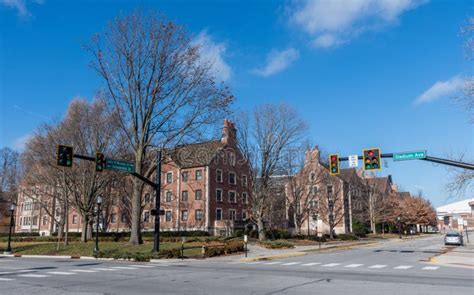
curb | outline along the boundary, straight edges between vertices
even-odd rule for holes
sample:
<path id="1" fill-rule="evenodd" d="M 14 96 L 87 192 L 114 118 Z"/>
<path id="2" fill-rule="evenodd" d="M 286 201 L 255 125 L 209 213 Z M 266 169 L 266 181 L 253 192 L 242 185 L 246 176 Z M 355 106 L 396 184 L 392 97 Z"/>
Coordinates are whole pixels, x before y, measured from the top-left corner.
<path id="1" fill-rule="evenodd" d="M 279 259 L 285 258 L 303 256 L 307 254 L 303 252 L 289 252 L 291 253 L 275 255 L 267 256 L 263 256 L 252 258 L 245 258 L 238 260 L 241 262 L 246 262 L 265 261 Z"/>

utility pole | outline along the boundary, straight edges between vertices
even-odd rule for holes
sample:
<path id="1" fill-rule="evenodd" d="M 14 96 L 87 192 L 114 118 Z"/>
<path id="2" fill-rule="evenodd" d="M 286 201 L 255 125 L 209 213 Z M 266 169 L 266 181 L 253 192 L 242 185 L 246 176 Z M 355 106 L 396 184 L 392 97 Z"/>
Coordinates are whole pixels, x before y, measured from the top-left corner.
<path id="1" fill-rule="evenodd" d="M 158 253 L 159 251 L 160 228 L 160 220 L 161 216 L 160 211 L 160 206 L 161 184 L 161 171 L 162 153 L 161 149 L 157 151 L 157 166 L 156 170 L 155 191 L 155 214 L 154 219 L 155 217 L 154 228 L 154 238 L 153 253 Z"/>

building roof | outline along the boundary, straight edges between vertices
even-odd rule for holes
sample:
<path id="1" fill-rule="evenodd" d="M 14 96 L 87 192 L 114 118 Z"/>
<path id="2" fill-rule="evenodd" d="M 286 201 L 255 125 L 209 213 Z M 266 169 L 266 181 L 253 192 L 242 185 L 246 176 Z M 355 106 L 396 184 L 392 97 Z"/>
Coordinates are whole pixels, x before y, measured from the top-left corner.
<path id="1" fill-rule="evenodd" d="M 468 199 L 448 204 L 436 208 L 437 213 L 440 214 L 447 214 L 466 213 L 471 213 L 471 209 L 469 205 L 469 203 L 474 201 L 474 198 L 470 198 L 472 199 Z"/>
<path id="2" fill-rule="evenodd" d="M 380 177 L 368 178 L 367 180 L 369 185 L 373 185 L 378 192 L 384 193 L 388 192 L 391 185 L 391 177 L 389 176 L 387 177 Z"/>
<path id="3" fill-rule="evenodd" d="M 405 198 L 409 198 L 411 196 L 410 192 L 400 192 L 396 193 L 398 194 L 400 198 L 404 199 Z"/>
<path id="4" fill-rule="evenodd" d="M 209 165 L 216 156 L 225 146 L 220 140 L 213 140 L 200 143 L 181 145 L 167 151 L 172 160 L 181 168 L 188 168 L 205 166 Z"/>
<path id="5" fill-rule="evenodd" d="M 344 169 L 341 169 L 340 171 L 340 175 L 339 175 L 344 181 L 349 182 L 355 178 L 352 177 L 357 177 L 357 172 L 355 168 L 348 168 Z"/>

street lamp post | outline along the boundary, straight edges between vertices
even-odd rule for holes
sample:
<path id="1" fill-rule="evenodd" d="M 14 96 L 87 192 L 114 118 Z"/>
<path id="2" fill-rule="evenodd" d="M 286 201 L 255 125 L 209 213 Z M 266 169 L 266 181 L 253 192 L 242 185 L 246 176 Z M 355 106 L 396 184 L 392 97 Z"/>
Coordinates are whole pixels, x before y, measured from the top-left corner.
<path id="1" fill-rule="evenodd" d="M 11 240 L 12 230 L 14 222 L 14 212 L 16 208 L 16 204 L 14 203 L 13 202 L 10 206 L 9 210 L 11 214 L 10 225 L 9 230 L 8 243 L 7 248 L 5 252 L 7 253 L 5 254 L 11 254 L 12 251 L 11 246 Z"/>
<path id="2" fill-rule="evenodd" d="M 402 239 L 401 228 L 401 219 L 399 215 L 397 218 L 398 223 L 399 235 L 399 239 Z"/>
<path id="3" fill-rule="evenodd" d="M 162 153 L 162 149 L 158 149 L 157 154 L 156 180 L 155 193 L 155 199 L 154 222 L 154 236 L 153 253 L 158 253 L 160 246 L 160 217 L 161 219 L 160 210 L 161 210 L 160 206 L 161 184 L 161 173 Z"/>
<path id="4" fill-rule="evenodd" d="M 96 238 L 94 252 L 97 258 L 98 255 L 99 249 L 99 225 L 100 221 L 101 209 L 102 197 L 99 195 L 97 198 L 97 212 L 96 231 Z"/>

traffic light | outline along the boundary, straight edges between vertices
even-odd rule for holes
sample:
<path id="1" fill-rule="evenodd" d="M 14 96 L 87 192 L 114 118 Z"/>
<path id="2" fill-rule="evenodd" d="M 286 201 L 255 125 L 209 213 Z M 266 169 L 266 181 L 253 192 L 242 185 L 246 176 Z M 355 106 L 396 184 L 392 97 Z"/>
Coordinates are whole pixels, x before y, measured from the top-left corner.
<path id="1" fill-rule="evenodd" d="M 59 166 L 68 167 L 72 167 L 73 163 L 73 147 L 71 146 L 61 145 L 57 145 L 57 165 Z"/>
<path id="2" fill-rule="evenodd" d="M 339 156 L 336 154 L 332 154 L 329 156 L 330 174 L 331 175 L 336 175 L 340 174 L 340 169 Z"/>
<path id="3" fill-rule="evenodd" d="M 376 148 L 372 149 L 367 149 L 363 150 L 363 156 L 364 170 L 380 170 L 381 168 L 381 155 L 380 150 L 379 148 Z"/>
<path id="4" fill-rule="evenodd" d="M 103 153 L 98 152 L 96 153 L 95 164 L 96 164 L 95 169 L 98 172 L 102 172 L 105 168 L 105 158 Z"/>

